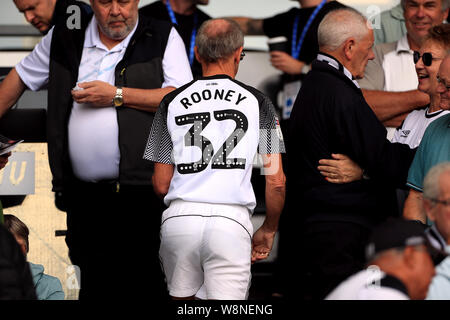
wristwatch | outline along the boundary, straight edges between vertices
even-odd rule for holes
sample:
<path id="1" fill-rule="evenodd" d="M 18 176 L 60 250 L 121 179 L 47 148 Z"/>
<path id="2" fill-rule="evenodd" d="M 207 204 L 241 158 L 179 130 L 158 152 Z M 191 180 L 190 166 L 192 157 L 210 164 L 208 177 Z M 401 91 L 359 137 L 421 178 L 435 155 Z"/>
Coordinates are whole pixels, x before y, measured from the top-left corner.
<path id="1" fill-rule="evenodd" d="M 122 89 L 121 87 L 117 87 L 115 96 L 114 96 L 113 100 L 113 104 L 115 107 L 119 107 L 123 105 L 123 98 Z"/>

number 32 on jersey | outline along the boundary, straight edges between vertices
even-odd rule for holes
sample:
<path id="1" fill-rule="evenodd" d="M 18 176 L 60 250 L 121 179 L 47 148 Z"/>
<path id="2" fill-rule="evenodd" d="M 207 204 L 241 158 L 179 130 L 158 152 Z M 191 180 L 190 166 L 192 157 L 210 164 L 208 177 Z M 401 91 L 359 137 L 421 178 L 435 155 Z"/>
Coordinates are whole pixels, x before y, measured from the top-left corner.
<path id="1" fill-rule="evenodd" d="M 211 169 L 245 169 L 246 158 L 227 158 L 230 153 L 244 136 L 248 128 L 248 121 L 245 115 L 239 111 L 232 109 L 213 111 L 214 118 L 213 121 L 233 120 L 236 125 L 235 129 L 232 134 L 228 137 L 216 153 L 210 140 L 201 134 L 203 130 L 212 120 L 210 112 L 193 113 L 175 117 L 175 121 L 177 125 L 182 126 L 188 124 L 193 124 L 184 137 L 184 144 L 188 147 L 197 147 L 201 149 L 202 155 L 201 159 L 195 162 L 177 164 L 177 171 L 181 174 L 188 174 L 200 172 L 207 168 L 211 161 Z"/>

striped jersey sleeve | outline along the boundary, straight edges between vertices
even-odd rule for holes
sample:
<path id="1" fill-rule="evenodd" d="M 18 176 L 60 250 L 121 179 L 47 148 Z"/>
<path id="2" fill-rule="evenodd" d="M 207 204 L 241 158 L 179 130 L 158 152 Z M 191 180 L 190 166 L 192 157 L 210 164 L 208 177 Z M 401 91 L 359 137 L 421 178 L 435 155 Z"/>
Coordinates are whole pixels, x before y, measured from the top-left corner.
<path id="1" fill-rule="evenodd" d="M 258 150 L 259 154 L 272 154 L 285 153 L 285 146 L 283 137 L 279 121 L 274 107 L 272 103 L 268 97 L 264 97 L 260 104 L 260 133 L 259 146 Z"/>
<path id="2" fill-rule="evenodd" d="M 167 123 L 167 115 L 168 105 L 164 100 L 159 107 L 155 115 L 150 132 L 146 147 L 143 158 L 150 161 L 162 163 L 167 164 L 174 164 L 171 156 L 173 147 L 171 137 L 168 130 Z"/>

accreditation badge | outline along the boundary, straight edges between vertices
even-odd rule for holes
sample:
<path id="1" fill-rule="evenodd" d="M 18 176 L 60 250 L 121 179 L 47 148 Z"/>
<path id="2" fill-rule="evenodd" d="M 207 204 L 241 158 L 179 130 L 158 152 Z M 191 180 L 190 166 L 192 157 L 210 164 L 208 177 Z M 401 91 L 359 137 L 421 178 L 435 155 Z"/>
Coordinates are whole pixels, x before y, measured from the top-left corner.
<path id="1" fill-rule="evenodd" d="M 301 86 L 301 81 L 299 80 L 295 80 L 297 81 L 293 81 L 284 83 L 283 87 L 282 98 L 283 96 L 282 111 L 282 119 L 285 120 L 290 118 L 290 115 L 296 98 Z"/>

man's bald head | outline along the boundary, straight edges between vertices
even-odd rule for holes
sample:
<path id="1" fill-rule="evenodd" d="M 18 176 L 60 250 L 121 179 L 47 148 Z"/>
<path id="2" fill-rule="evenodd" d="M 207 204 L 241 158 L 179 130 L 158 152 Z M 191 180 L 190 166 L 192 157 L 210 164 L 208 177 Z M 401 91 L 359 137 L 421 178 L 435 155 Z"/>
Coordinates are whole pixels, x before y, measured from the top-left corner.
<path id="1" fill-rule="evenodd" d="M 196 45 L 198 53 L 201 59 L 207 63 L 211 63 L 226 59 L 233 55 L 236 50 L 243 46 L 244 42 L 244 36 L 238 24 L 232 20 L 228 19 L 224 19 L 212 19 L 204 22 L 199 29 L 196 39 Z"/>

